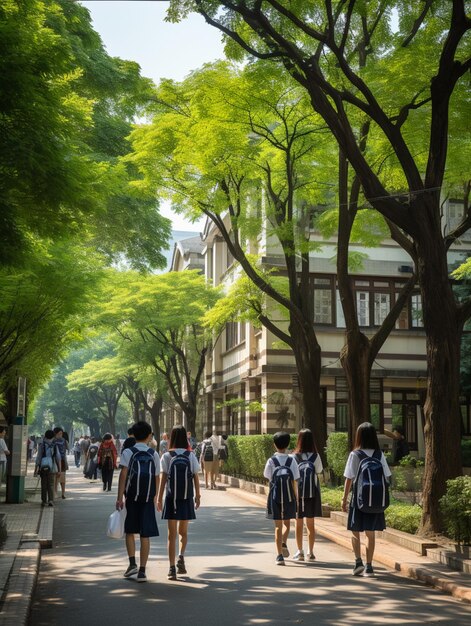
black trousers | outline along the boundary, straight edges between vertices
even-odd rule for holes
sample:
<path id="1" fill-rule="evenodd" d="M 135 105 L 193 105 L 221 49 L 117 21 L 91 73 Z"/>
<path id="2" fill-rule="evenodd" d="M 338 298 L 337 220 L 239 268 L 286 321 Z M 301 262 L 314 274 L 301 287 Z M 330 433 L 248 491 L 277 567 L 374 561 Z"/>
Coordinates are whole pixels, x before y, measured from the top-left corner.
<path id="1" fill-rule="evenodd" d="M 104 490 L 111 490 L 114 471 L 114 469 L 112 466 L 111 468 L 107 466 L 108 467 L 103 467 L 101 471 L 102 475 L 103 486 Z"/>

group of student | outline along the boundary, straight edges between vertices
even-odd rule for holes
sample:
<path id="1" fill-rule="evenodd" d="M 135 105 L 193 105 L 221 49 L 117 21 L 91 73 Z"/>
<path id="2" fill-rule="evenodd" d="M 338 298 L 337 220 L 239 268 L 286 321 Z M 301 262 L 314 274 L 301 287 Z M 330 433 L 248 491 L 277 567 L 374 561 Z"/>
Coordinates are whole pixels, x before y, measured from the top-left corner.
<path id="1" fill-rule="evenodd" d="M 122 451 L 120 462 L 121 469 L 116 506 L 118 510 L 126 509 L 124 528 L 126 546 L 129 562 L 123 577 L 146 583 L 146 567 L 150 550 L 150 538 L 159 535 L 155 509 L 161 512 L 168 525 L 168 536 L 169 580 L 177 580 L 177 574 L 186 575 L 185 552 L 188 541 L 188 526 L 201 502 L 199 475 L 200 465 L 189 441 L 186 429 L 182 425 L 172 428 L 167 451 L 161 456 L 149 445 L 152 435 L 150 424 L 138 421 L 133 427 L 134 445 Z M 270 482 L 267 504 L 267 518 L 273 519 L 275 527 L 276 565 L 283 565 L 290 553 L 287 545 L 291 521 L 295 519 L 295 535 L 297 550 L 293 557 L 295 561 L 314 562 L 315 518 L 322 516 L 321 492 L 318 475 L 323 471 L 322 461 L 317 451 L 312 432 L 303 428 L 299 433 L 294 453 L 288 453 L 290 434 L 278 431 L 273 437 L 275 452 L 267 461 L 263 474 Z M 385 529 L 384 511 L 389 503 L 388 484 L 391 472 L 379 445 L 375 428 L 371 423 L 365 422 L 358 427 L 353 450 L 348 457 L 344 473 L 345 479 L 342 509 L 348 512 L 347 528 L 352 531 L 352 545 L 355 557 L 353 575 L 375 576 L 372 564 L 375 545 L 375 532 Z M 366 533 L 366 566 L 361 557 L 360 532 Z M 139 568 L 136 559 L 135 534 L 140 536 Z M 307 554 L 303 548 L 303 526 L 307 529 Z M 179 536 L 179 549 L 177 558 L 177 536 Z"/>
<path id="2" fill-rule="evenodd" d="M 65 491 L 66 483 L 66 472 L 68 468 L 67 454 L 68 448 L 68 438 L 67 434 L 62 427 L 58 426 L 53 429 L 47 430 L 38 444 L 34 473 L 35 476 L 40 476 L 41 484 L 41 505 L 52 507 L 55 495 L 57 495 L 59 484 L 61 488 L 61 498 L 66 499 Z"/>

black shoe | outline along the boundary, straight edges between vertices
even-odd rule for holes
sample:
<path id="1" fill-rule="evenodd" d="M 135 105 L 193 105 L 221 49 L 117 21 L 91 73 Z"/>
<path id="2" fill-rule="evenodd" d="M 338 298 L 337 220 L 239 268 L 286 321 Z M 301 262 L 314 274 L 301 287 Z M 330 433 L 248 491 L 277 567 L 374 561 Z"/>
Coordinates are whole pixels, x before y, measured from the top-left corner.
<path id="1" fill-rule="evenodd" d="M 187 573 L 187 571 L 185 565 L 184 557 L 181 554 L 178 559 L 176 567 L 179 575 L 180 574 L 183 575 Z"/>
<path id="2" fill-rule="evenodd" d="M 138 574 L 138 569 L 137 565 L 129 565 L 127 569 L 124 574 L 124 578 L 128 578 L 134 575 Z"/>
<path id="3" fill-rule="evenodd" d="M 142 583 L 147 582 L 147 580 L 146 573 L 143 571 L 139 571 L 137 574 L 137 576 L 133 576 L 132 579 L 137 581 L 135 582 Z"/>
<path id="4" fill-rule="evenodd" d="M 64 495 L 60 496 L 63 498 L 61 499 L 66 499 L 66 496 Z"/>
<path id="5" fill-rule="evenodd" d="M 51 500 L 48 504 L 49 507 L 53 507 L 54 506 L 52 501 Z"/>
<path id="6" fill-rule="evenodd" d="M 167 580 L 177 580 L 176 569 L 176 567 L 174 566 L 170 566 L 167 578 L 169 579 Z"/>
<path id="7" fill-rule="evenodd" d="M 353 574 L 354 576 L 358 576 L 362 575 L 365 568 L 363 563 L 361 559 L 355 562 L 355 565 L 353 569 Z"/>

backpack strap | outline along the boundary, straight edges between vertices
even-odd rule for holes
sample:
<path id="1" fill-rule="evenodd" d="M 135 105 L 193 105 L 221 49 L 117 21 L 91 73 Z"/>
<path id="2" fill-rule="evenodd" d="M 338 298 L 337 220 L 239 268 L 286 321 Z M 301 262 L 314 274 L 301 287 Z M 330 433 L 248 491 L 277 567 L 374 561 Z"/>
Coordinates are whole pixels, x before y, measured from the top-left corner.
<path id="1" fill-rule="evenodd" d="M 280 461 L 279 460 L 276 456 L 272 456 L 272 460 L 275 467 L 280 467 L 281 465 Z"/>
<path id="2" fill-rule="evenodd" d="M 289 468 L 291 467 L 293 460 L 294 459 L 290 456 L 288 456 L 285 464 L 284 465 Z"/>
<path id="3" fill-rule="evenodd" d="M 379 461 L 381 461 L 381 450 L 377 449 L 379 450 L 375 450 L 372 456 L 372 458 L 374 458 L 378 460 Z"/>

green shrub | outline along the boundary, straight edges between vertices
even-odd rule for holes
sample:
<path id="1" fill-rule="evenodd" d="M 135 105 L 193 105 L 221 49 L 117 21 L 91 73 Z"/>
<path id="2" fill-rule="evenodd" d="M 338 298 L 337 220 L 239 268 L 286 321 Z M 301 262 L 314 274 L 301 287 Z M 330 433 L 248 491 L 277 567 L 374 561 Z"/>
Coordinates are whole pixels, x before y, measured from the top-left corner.
<path id="1" fill-rule="evenodd" d="M 423 467 L 424 465 L 424 460 L 422 459 L 417 459 L 416 457 L 409 455 L 403 457 L 403 458 L 399 460 L 399 465 L 403 467 Z"/>
<path id="2" fill-rule="evenodd" d="M 267 459 L 273 455 L 275 451 L 273 440 L 273 435 L 264 434 L 266 435 L 243 435 L 229 436 L 227 442 L 229 457 L 222 469 L 223 472 L 234 476 L 240 477 L 257 482 L 266 482 L 263 473 Z M 291 435 L 290 449 L 294 449 L 298 435 Z"/>
<path id="3" fill-rule="evenodd" d="M 471 467 L 471 439 L 463 439 L 461 442 L 462 461 L 463 467 Z"/>
<path id="4" fill-rule="evenodd" d="M 459 543 L 465 543 L 469 544 L 471 541 L 471 476 L 463 476 L 447 481 L 447 493 L 440 500 L 440 506 L 443 516 L 447 535 Z"/>
<path id="5" fill-rule="evenodd" d="M 341 504 L 343 496 L 343 487 L 337 487 L 331 488 L 323 486 L 321 488 L 321 499 L 322 503 L 330 506 L 333 510 L 340 511 L 341 509 Z"/>
<path id="6" fill-rule="evenodd" d="M 329 435 L 326 447 L 326 455 L 328 466 L 335 476 L 342 478 L 349 452 L 348 447 L 348 437 L 347 433 L 341 432 L 334 432 Z"/>
<path id="7" fill-rule="evenodd" d="M 385 517 L 387 526 L 407 533 L 415 534 L 419 527 L 422 515 L 422 508 L 416 504 L 412 505 L 405 503 L 393 502 L 385 512 Z"/>

